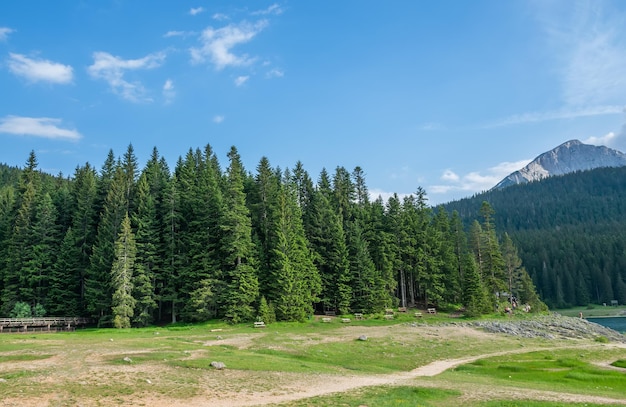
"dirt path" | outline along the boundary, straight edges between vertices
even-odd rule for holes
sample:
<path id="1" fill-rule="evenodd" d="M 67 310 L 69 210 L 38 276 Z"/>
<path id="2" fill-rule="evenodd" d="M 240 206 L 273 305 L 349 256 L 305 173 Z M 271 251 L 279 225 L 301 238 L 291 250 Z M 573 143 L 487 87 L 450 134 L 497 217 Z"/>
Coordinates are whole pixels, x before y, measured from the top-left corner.
<path id="1" fill-rule="evenodd" d="M 460 383 L 434 377 L 450 369 L 485 358 L 545 350 L 547 347 L 526 347 L 505 351 L 493 352 L 467 357 L 435 361 L 407 372 L 379 375 L 354 375 L 340 376 L 328 374 L 316 374 L 227 370 L 200 375 L 199 393 L 191 398 L 178 398 L 175 393 L 148 395 L 144 392 L 129 396 L 112 398 L 116 405 L 123 401 L 123 405 L 164 407 L 200 406 L 231 407 L 259 406 L 290 402 L 373 386 L 390 385 L 404 385 L 458 390 L 462 393 L 461 400 L 514 399 L 530 399 L 547 401 L 626 405 L 624 401 L 609 398 L 500 386 L 494 387 L 471 383 Z M 105 343 L 102 348 L 84 353 L 69 349 L 49 359 L 20 364 L 23 369 L 27 365 L 35 369 L 52 362 L 63 369 L 45 378 L 52 381 L 67 380 L 77 380 L 84 385 L 106 382 L 108 376 L 121 374 L 116 365 L 104 365 L 101 360 L 107 357 L 111 344 Z M 0 398 L 0 406 L 34 406 L 69 405 L 62 395 L 47 394 L 36 398 Z M 554 346 L 550 350 L 613 347 L 626 348 L 626 343 L 599 344 L 586 342 L 577 344 Z M 137 375 L 145 373 L 143 365 L 124 366 L 125 377 L 130 381 Z M 216 342 L 233 344 L 235 339 L 238 346 L 247 346 L 250 338 L 240 338 L 220 340 Z M 105 400 L 79 399 L 79 404 L 84 406 L 101 405 Z M 437 328 L 423 329 L 422 335 L 441 335 Z M 369 331 L 371 336 L 388 334 L 388 328 Z M 354 332 L 348 328 L 344 336 L 354 338 Z M 4 368 L 11 367 L 13 363 L 3 363 Z"/>
<path id="2" fill-rule="evenodd" d="M 312 378 L 308 376 L 299 383 L 285 392 L 279 393 L 275 391 L 265 393 L 245 394 L 239 394 L 219 399 L 213 399 L 209 400 L 205 397 L 199 397 L 176 404 L 168 404 L 174 406 L 188 406 L 197 407 L 201 406 L 232 407 L 257 406 L 289 402 L 320 396 L 349 391 L 370 386 L 391 385 L 415 385 L 415 379 L 432 377 L 440 374 L 449 369 L 484 358 L 544 350 L 546 348 L 526 348 L 483 354 L 469 357 L 446 360 L 439 360 L 405 373 L 397 373 L 385 375 L 375 375 L 363 376 L 359 375 L 338 377 L 336 376 L 322 375 Z M 603 404 L 626 405 L 624 401 L 611 398 L 536 390 L 523 389 L 512 387 L 496 388 L 490 387 L 429 380 L 418 383 L 423 387 L 435 387 L 461 390 L 466 400 L 479 400 L 499 398 L 518 399 L 533 399 L 547 401 L 592 403 Z M 593 344 L 560 346 L 549 349 L 578 349 L 608 346 L 626 348 L 626 344 L 597 345 Z"/>

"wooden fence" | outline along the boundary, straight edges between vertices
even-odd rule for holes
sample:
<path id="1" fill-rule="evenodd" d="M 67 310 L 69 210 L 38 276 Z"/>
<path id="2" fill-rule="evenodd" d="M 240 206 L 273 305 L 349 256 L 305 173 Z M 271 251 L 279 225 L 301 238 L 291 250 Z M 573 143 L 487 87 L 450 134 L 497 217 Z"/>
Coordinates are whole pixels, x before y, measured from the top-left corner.
<path id="1" fill-rule="evenodd" d="M 92 321 L 88 318 L 76 317 L 44 317 L 38 318 L 0 318 L 0 333 L 11 332 L 26 332 L 39 331 L 43 332 L 64 331 L 74 330 L 78 326 L 83 326 L 88 324 Z"/>

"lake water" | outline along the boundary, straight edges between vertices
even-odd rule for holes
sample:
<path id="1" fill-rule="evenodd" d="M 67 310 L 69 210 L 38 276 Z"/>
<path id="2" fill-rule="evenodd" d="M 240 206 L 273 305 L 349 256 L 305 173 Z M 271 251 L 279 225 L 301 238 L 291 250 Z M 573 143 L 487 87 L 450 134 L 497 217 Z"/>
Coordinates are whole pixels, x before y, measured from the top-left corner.
<path id="1" fill-rule="evenodd" d="M 606 317 L 604 318 L 587 318 L 588 321 L 596 323 L 607 327 L 615 330 L 622 333 L 626 333 L 626 317 Z"/>

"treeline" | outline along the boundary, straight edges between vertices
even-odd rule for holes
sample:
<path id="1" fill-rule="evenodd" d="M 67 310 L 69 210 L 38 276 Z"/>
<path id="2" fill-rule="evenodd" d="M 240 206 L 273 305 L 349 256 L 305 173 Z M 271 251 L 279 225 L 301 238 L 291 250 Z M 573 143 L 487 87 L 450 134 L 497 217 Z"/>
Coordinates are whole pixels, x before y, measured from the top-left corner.
<path id="1" fill-rule="evenodd" d="M 446 209 L 457 211 L 468 225 L 478 213 L 483 201 L 488 201 L 495 210 L 494 221 L 499 231 L 508 233 L 519 249 L 519 255 L 531 276 L 541 296 L 550 307 L 567 307 L 592 303 L 601 304 L 616 300 L 621 304 L 626 304 L 626 199 L 626 167 L 603 168 L 544 179 L 540 181 L 487 192 L 470 198 L 447 204 Z"/>
<path id="2" fill-rule="evenodd" d="M 221 317 L 233 322 L 252 320 L 303 320 L 316 311 L 377 313 L 388 307 L 422 305 L 464 308 L 469 315 L 491 312 L 512 293 L 519 301 L 540 310 L 542 305 L 509 237 L 497 238 L 489 204 L 482 208 L 482 222 L 474 221 L 467 235 L 457 214 L 429 208 L 422 188 L 410 197 L 370 200 L 362 168 L 350 172 L 339 166 L 332 175 L 323 169 L 315 183 L 299 161 L 293 170 L 274 168 L 262 157 L 254 173 L 246 173 L 235 146 L 228 153 L 228 166 L 223 170 L 210 146 L 194 150 L 179 158 L 173 172 L 155 148 L 145 167 L 140 170 L 131 144 L 120 159 L 110 152 L 99 172 L 89 164 L 77 167 L 71 179 L 40 173 L 34 152 L 29 156 L 24 169 L 0 167 L 0 315 L 9 316 L 25 310 L 53 316 L 86 316 L 98 319 L 100 326 L 142 326 L 158 322 L 198 321 Z"/>

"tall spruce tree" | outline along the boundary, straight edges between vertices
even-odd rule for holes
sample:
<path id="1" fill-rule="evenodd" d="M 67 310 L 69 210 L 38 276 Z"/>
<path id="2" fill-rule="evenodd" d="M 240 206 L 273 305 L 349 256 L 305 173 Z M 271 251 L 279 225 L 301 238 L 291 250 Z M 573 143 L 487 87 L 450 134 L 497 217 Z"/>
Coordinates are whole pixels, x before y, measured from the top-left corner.
<path id="1" fill-rule="evenodd" d="M 316 268 L 313 263 L 304 231 L 300 209 L 297 202 L 296 187 L 287 171 L 278 199 L 278 216 L 273 227 L 276 238 L 276 244 L 273 249 L 274 255 L 270 270 L 271 276 L 271 283 L 270 300 L 274 307 L 277 319 L 291 321 L 302 321 L 313 312 L 313 303 L 317 301 L 321 288 L 321 282 Z"/>
<path id="2" fill-rule="evenodd" d="M 144 172 L 139 179 L 137 191 L 137 212 L 134 218 L 134 224 L 138 227 L 135 235 L 136 251 L 135 268 L 132 281 L 133 287 L 132 295 L 136 302 L 136 311 L 133 318 L 133 324 L 140 326 L 145 326 L 152 323 L 155 309 L 157 308 L 155 285 L 156 276 L 159 272 L 160 258 L 159 260 L 160 231 L 155 200 L 150 191 L 147 174 Z"/>
<path id="3" fill-rule="evenodd" d="M 112 294 L 112 305 L 113 325 L 117 328 L 130 328 L 136 302 L 132 295 L 134 267 L 136 252 L 136 246 L 128 215 L 127 213 L 122 222 L 118 238 L 115 244 L 115 258 L 110 272 L 111 276 Z"/>
<path id="4" fill-rule="evenodd" d="M 98 320 L 100 324 L 111 324 L 111 303 L 112 293 L 110 273 L 115 256 L 115 245 L 122 222 L 126 215 L 127 201 L 127 190 L 126 175 L 121 165 L 117 165 L 112 181 L 110 182 L 97 230 L 97 234 L 90 259 L 90 264 L 85 277 L 86 306 L 88 315 Z"/>
<path id="5" fill-rule="evenodd" d="M 88 164 L 76 168 L 70 190 L 73 211 L 71 224 L 62 241 L 52 274 L 47 308 L 49 315 L 62 316 L 73 316 L 84 315 L 85 309 L 85 291 L 84 287 L 85 275 L 85 270 L 89 267 L 92 248 L 95 239 L 96 229 L 95 223 L 96 177 L 95 170 Z"/>
<path id="6" fill-rule="evenodd" d="M 252 242 L 252 232 L 250 214 L 247 207 L 243 188 L 245 174 L 238 151 L 232 146 L 228 154 L 229 163 L 224 194 L 224 210 L 220 224 L 223 235 L 221 241 L 222 267 L 224 278 L 224 289 L 220 294 L 226 318 L 234 323 L 253 319 L 254 315 L 253 305 L 259 294 L 257 261 L 255 257 L 255 249 Z"/>
<path id="7" fill-rule="evenodd" d="M 26 269 L 29 262 L 33 261 L 34 254 L 33 245 L 34 240 L 33 233 L 33 227 L 35 220 L 35 210 L 41 187 L 40 174 L 37 168 L 38 164 L 35 153 L 31 151 L 28 158 L 26 166 L 20 177 L 18 185 L 18 193 L 16 199 L 15 219 L 13 223 L 11 235 L 8 245 L 6 268 L 4 275 L 4 284 L 2 294 L 2 308 L 1 312 L 4 316 L 9 314 L 17 302 L 25 302 L 32 306 L 32 291 L 27 281 L 30 274 Z"/>

